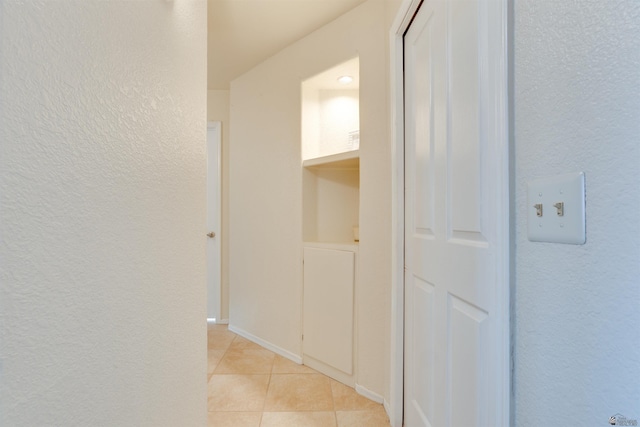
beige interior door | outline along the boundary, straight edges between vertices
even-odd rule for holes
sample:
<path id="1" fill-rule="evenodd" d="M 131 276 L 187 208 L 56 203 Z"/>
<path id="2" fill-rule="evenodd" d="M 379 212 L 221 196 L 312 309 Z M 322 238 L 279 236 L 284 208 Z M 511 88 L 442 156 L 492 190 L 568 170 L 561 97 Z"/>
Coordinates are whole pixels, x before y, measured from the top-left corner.
<path id="1" fill-rule="evenodd" d="M 207 130 L 207 228 L 206 236 L 207 240 L 206 250 L 207 264 L 207 319 L 213 319 L 217 322 L 221 322 L 221 237 L 220 233 L 221 227 L 221 122 L 209 122 Z"/>
<path id="2" fill-rule="evenodd" d="M 425 0 L 404 37 L 405 135 L 405 375 L 404 407 L 405 426 L 432 426 L 479 427 L 508 425 L 508 202 L 508 160 L 506 90 L 506 50 L 502 32 L 506 24 L 505 4 L 498 0 Z"/>

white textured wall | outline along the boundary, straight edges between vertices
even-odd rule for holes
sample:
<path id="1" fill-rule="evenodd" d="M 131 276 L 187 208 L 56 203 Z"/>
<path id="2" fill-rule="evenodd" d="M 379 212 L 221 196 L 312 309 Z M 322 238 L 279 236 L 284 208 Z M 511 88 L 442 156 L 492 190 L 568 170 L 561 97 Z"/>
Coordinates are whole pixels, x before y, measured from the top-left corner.
<path id="1" fill-rule="evenodd" d="M 193 0 L 99 1 L 26 1 L 0 0 L 0 426 L 204 426 L 206 411 L 205 242 L 206 2 Z"/>
<path id="2" fill-rule="evenodd" d="M 230 206 L 230 323 L 298 356 L 301 351 L 302 244 L 302 182 L 300 136 L 301 81 L 356 56 L 360 55 L 360 131 L 361 168 L 360 279 L 357 291 L 358 317 L 358 383 L 373 392 L 386 395 L 385 375 L 388 371 L 390 292 L 390 148 L 388 134 L 387 81 L 385 9 L 383 0 L 370 0 L 340 18 L 292 45 L 232 82 L 231 90 Z"/>
<path id="3" fill-rule="evenodd" d="M 222 222 L 222 229 L 220 234 L 221 240 L 221 249 L 222 253 L 221 260 L 221 319 L 228 320 L 229 316 L 229 152 L 230 130 L 230 90 L 208 90 L 207 109 L 208 121 L 218 121 L 222 122 L 222 158 L 221 164 L 222 184 L 222 214 L 221 218 Z"/>
<path id="4" fill-rule="evenodd" d="M 515 2 L 515 77 L 516 243 L 515 406 L 517 426 L 547 426 L 565 424 L 588 426 L 607 425 L 609 416 L 619 413 L 640 422 L 640 177 L 640 3 L 635 0 L 584 0 L 578 1 L 522 0 Z M 586 176 L 587 214 L 587 243 L 582 246 L 528 242 L 526 231 L 526 183 L 534 178 L 584 170 Z"/>

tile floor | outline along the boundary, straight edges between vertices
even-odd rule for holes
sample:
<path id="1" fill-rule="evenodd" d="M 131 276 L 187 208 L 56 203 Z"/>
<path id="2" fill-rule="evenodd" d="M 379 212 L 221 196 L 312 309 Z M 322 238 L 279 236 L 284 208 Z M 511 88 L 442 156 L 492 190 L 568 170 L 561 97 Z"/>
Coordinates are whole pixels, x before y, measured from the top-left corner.
<path id="1" fill-rule="evenodd" d="M 227 330 L 226 325 L 208 325 L 208 426 L 220 427 L 389 427 L 389 421 L 382 406 L 356 393 L 353 389 L 338 382 L 305 366 L 298 365 Z"/>

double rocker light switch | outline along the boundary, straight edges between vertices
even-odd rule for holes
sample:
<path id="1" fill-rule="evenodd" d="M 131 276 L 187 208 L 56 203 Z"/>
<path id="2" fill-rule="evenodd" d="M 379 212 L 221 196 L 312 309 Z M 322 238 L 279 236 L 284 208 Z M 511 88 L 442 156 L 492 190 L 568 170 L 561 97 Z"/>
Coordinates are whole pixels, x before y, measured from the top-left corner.
<path id="1" fill-rule="evenodd" d="M 527 200 L 528 218 L 528 237 L 529 241 L 577 244 L 584 244 L 586 240 L 585 201 L 585 188 L 584 173 L 580 172 L 539 179 L 532 181 L 528 184 L 528 196 Z"/>

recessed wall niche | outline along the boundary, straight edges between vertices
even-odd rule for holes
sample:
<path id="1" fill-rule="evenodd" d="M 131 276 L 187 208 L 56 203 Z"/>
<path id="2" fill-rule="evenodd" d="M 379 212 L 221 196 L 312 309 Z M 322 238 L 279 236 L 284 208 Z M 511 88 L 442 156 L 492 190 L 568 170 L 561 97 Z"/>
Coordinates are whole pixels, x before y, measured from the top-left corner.
<path id="1" fill-rule="evenodd" d="M 304 81 L 302 87 L 302 159 L 306 160 L 358 150 L 359 146 L 359 58 L 354 58 Z"/>
<path id="2" fill-rule="evenodd" d="M 301 139 L 303 186 L 303 236 L 304 244 L 303 363 L 347 385 L 355 386 L 356 376 L 354 336 L 358 333 L 354 315 L 358 270 L 358 229 L 360 209 L 359 108 L 359 60 L 355 57 L 303 82 L 301 90 L 302 96 Z"/>
<path id="3" fill-rule="evenodd" d="M 358 228 L 359 216 L 359 58 L 353 58 L 304 81 L 302 85 L 302 135 L 303 195 L 303 238 L 305 242 L 354 243 L 354 228 Z"/>

